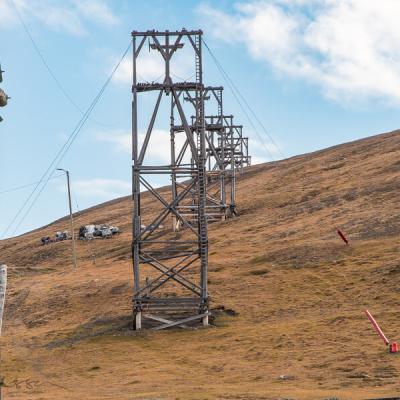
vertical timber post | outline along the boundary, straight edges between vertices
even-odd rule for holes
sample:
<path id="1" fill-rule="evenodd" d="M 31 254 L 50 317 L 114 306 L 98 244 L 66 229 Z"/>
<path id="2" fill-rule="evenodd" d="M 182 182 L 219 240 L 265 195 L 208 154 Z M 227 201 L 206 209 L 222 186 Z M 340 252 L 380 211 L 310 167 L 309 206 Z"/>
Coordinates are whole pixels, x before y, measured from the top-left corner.
<path id="1" fill-rule="evenodd" d="M 220 185 L 221 199 L 221 203 L 224 208 L 224 214 L 225 218 L 227 217 L 226 198 L 226 184 L 225 180 L 226 170 L 224 161 L 225 149 L 225 141 L 223 138 L 221 149 L 220 171 Z M 222 100 L 223 102 L 222 87 L 219 92 L 218 116 L 219 123 L 223 126 L 223 105 Z M 224 130 L 222 130 L 222 137 L 225 137 Z M 221 137 L 221 130 L 219 133 Z"/>
<path id="2" fill-rule="evenodd" d="M 73 261 L 73 265 L 75 270 L 77 269 L 77 265 L 76 246 L 74 230 L 73 214 L 72 207 L 71 194 L 70 181 L 70 177 L 69 172 L 70 171 L 66 170 L 67 182 L 68 195 L 69 209 L 70 215 L 71 235 L 72 245 Z"/>
<path id="3" fill-rule="evenodd" d="M 202 320 L 204 326 L 208 326 L 208 244 L 207 221 L 205 208 L 206 204 L 206 152 L 205 129 L 205 117 L 203 81 L 202 60 L 202 37 L 200 33 L 198 36 L 198 66 L 199 70 L 198 79 L 199 89 L 196 97 L 199 103 L 197 106 L 197 124 L 200 125 L 200 129 L 198 133 L 200 135 L 199 146 L 198 174 L 199 198 L 198 216 L 199 222 L 199 242 L 201 266 L 201 287 L 202 291 L 201 298 L 201 312 L 206 313 Z"/>
<path id="4" fill-rule="evenodd" d="M 177 198 L 177 191 L 176 176 L 175 169 L 176 165 L 175 142 L 174 118 L 174 98 L 175 97 L 171 96 L 170 113 L 170 147 L 171 169 L 172 169 L 171 176 L 171 186 L 172 198 L 175 199 Z M 172 216 L 172 228 L 174 232 L 178 230 L 178 225 L 177 227 L 178 222 L 176 216 Z"/>
<path id="5" fill-rule="evenodd" d="M 0 341 L 1 339 L 2 322 L 5 304 L 6 289 L 7 281 L 7 266 L 5 265 L 0 265 Z M 3 376 L 0 375 L 0 400 L 2 399 L 2 391 L 4 384 L 4 380 Z M 0 365 L 1 363 L 1 344 L 0 342 Z"/>
<path id="6" fill-rule="evenodd" d="M 132 38 L 133 59 L 132 70 L 133 79 L 132 94 L 132 159 L 133 163 L 132 168 L 132 182 L 133 210 L 132 255 L 133 262 L 134 288 L 135 293 L 138 293 L 140 285 L 139 265 L 140 245 L 140 232 L 141 228 L 140 211 L 140 189 L 138 157 L 138 135 L 137 112 L 137 88 L 136 59 L 136 38 L 134 35 Z M 134 321 L 133 322 L 135 330 L 141 330 L 141 305 L 140 298 L 136 297 L 134 301 L 133 310 Z"/>
<path id="7" fill-rule="evenodd" d="M 236 208 L 235 202 L 236 176 L 235 171 L 236 167 L 235 162 L 235 150 L 234 135 L 233 124 L 231 121 L 230 133 L 231 137 L 230 137 L 231 159 L 231 197 L 230 201 L 231 213 L 234 214 L 235 212 L 235 206 Z"/>

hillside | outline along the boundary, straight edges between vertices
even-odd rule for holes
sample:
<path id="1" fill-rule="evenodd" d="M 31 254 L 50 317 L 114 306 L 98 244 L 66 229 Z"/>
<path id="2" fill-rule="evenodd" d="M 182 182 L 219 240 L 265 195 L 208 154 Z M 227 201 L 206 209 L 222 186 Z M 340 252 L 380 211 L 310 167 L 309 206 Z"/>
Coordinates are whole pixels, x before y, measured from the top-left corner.
<path id="1" fill-rule="evenodd" d="M 130 239 L 131 203 L 129 198 L 118 199 L 82 212 L 76 216 L 76 225 L 105 221 L 120 226 L 123 231 L 117 238 L 78 243 L 78 271 L 71 271 L 70 241 L 41 246 L 40 237 L 68 227 L 68 219 L 63 219 L 43 228 L 16 238 L 0 241 L 0 262 L 8 265 L 10 274 L 2 343 L 2 373 L 8 386 L 4 391 L 6 399 L 253 399 L 364 399 L 400 395 L 400 355 L 391 355 L 373 331 L 362 311 L 367 307 L 374 314 L 389 338 L 399 341 L 400 271 L 399 253 L 400 205 L 398 198 L 400 187 L 400 130 L 284 160 L 250 167 L 238 181 L 238 217 L 209 225 L 210 251 L 209 288 L 215 313 L 214 326 L 207 329 L 133 333 L 128 329 L 131 316 L 132 272 L 130 257 Z M 341 228 L 351 241 L 348 247 L 337 236 L 335 228 Z M 150 197 L 144 194 L 143 207 L 153 208 Z M 31 381 L 16 386 L 15 379 Z"/>

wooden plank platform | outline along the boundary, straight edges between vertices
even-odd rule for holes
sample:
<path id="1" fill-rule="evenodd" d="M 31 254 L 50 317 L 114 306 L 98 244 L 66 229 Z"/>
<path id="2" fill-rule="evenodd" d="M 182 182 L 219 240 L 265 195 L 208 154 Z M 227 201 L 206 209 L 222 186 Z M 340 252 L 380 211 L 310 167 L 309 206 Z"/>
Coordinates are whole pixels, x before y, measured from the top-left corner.
<path id="1" fill-rule="evenodd" d="M 143 297 L 141 300 L 142 310 L 144 313 L 148 312 L 155 313 L 190 312 L 194 312 L 200 310 L 200 298 L 193 297 L 179 298 L 181 297 L 161 298 L 155 298 Z"/>

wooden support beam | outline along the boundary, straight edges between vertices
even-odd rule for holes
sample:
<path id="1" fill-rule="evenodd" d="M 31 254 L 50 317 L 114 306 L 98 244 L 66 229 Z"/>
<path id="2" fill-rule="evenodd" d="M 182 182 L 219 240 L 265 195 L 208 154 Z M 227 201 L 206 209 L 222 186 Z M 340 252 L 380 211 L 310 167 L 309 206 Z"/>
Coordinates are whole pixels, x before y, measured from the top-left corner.
<path id="1" fill-rule="evenodd" d="M 169 328 L 174 326 L 178 326 L 197 319 L 202 319 L 208 315 L 208 312 L 193 316 L 183 319 L 169 323 L 164 324 L 157 327 L 153 328 L 153 330 L 160 330 Z"/>
<path id="2" fill-rule="evenodd" d="M 155 321 L 164 323 L 165 324 L 173 323 L 173 321 L 157 316 L 150 314 L 148 314 L 144 313 L 142 317 L 147 318 Z M 182 324 L 177 327 L 184 329 L 190 329 L 192 328 Z"/>

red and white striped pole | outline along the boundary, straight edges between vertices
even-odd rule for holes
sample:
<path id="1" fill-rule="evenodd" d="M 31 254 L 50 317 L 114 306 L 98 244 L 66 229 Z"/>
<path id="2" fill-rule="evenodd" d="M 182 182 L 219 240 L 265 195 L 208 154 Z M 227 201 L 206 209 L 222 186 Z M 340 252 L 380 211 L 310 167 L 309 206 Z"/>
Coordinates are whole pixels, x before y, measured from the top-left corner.
<path id="1" fill-rule="evenodd" d="M 374 329 L 377 333 L 382 339 L 384 341 L 385 345 L 389 345 L 389 340 L 388 340 L 376 321 L 367 309 L 365 312 L 368 318 L 373 326 Z"/>
<path id="2" fill-rule="evenodd" d="M 394 342 L 390 343 L 371 314 L 370 314 L 368 310 L 364 310 L 368 318 L 373 326 L 375 330 L 382 339 L 384 341 L 385 345 L 389 345 L 389 352 L 392 353 L 398 353 L 399 349 L 399 346 L 397 342 Z"/>

